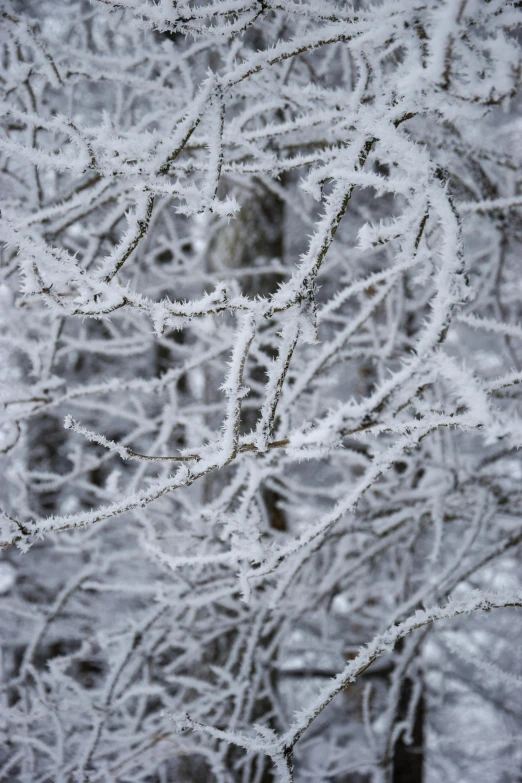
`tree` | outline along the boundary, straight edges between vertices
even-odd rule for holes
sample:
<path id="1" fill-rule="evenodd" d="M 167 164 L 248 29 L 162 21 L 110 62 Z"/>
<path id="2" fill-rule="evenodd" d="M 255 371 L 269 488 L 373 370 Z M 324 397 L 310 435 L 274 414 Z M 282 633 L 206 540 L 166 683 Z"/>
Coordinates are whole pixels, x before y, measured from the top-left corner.
<path id="1" fill-rule="evenodd" d="M 369 0 L 352 4 L 327 0 L 217 0 L 210 2 L 120 0 L 19 0 L 2 6 L 1 264 L 2 448 L 1 590 L 3 707 L 0 779 L 32 782 L 303 781 L 418 783 L 445 780 L 506 782 L 519 778 L 520 605 L 521 424 L 518 413 L 521 382 L 520 221 L 520 3 L 503 0 Z"/>

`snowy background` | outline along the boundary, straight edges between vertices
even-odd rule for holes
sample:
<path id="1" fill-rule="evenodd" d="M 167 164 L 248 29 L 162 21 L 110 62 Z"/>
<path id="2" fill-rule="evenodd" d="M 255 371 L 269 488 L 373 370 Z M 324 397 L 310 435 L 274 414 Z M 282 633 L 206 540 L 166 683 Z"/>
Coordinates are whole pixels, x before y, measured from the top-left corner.
<path id="1" fill-rule="evenodd" d="M 5 0 L 0 3 L 1 100 L 0 165 L 0 464 L 0 700 L 0 780 L 24 783 L 305 783 L 514 783 L 522 779 L 521 655 L 522 371 L 520 4 L 509 0 L 338 0 Z"/>

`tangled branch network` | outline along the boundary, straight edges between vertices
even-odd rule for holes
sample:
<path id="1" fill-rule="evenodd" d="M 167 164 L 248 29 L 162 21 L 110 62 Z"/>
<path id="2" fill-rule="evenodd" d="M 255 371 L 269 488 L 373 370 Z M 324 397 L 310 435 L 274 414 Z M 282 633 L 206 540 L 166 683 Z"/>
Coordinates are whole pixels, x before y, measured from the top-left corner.
<path id="1" fill-rule="evenodd" d="M 0 352 L 3 366 L 0 438 L 3 467 L 0 580 L 8 632 L 2 674 L 7 717 L 0 729 L 0 780 L 82 782 L 336 780 L 397 783 L 401 749 L 421 736 L 426 779 L 473 780 L 473 773 L 445 742 L 444 727 L 424 721 L 443 657 L 469 660 L 479 636 L 498 639 L 498 666 L 478 646 L 479 671 L 516 686 L 509 627 L 522 599 L 515 554 L 520 543 L 522 424 L 518 415 L 522 377 L 520 111 L 520 3 L 507 0 L 369 0 L 351 3 L 331 0 L 38 0 L 0 2 L 2 66 Z M 459 686 L 479 697 L 480 676 Z M 479 618 L 492 608 L 498 620 Z"/>

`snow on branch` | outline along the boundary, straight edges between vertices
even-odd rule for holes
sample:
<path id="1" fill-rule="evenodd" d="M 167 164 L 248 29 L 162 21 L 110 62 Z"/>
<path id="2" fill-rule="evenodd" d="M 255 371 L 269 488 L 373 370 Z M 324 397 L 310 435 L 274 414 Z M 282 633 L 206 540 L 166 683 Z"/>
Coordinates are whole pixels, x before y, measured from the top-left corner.
<path id="1" fill-rule="evenodd" d="M 0 688 L 4 707 L 0 732 L 0 778 L 27 781 L 172 780 L 238 782 L 405 778 L 439 780 L 516 779 L 521 764 L 489 741 L 493 726 L 505 739 L 518 708 L 520 630 L 516 613 L 498 612 L 482 625 L 478 612 L 520 605 L 522 320 L 520 272 L 520 3 L 500 0 L 364 0 L 143 0 L 25 0 L 14 9 L 0 0 L 1 97 L 0 124 L 0 549 Z M 427 631 L 436 622 L 475 613 L 441 634 Z"/>

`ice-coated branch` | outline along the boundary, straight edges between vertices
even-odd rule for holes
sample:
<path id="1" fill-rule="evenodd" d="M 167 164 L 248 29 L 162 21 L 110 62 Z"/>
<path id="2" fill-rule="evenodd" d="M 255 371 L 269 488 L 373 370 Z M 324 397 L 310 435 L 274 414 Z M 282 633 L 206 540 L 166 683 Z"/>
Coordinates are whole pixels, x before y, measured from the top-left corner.
<path id="1" fill-rule="evenodd" d="M 442 607 L 437 606 L 424 610 L 419 610 L 402 622 L 390 628 L 384 633 L 376 637 L 334 678 L 332 683 L 326 686 L 309 705 L 296 716 L 294 722 L 282 739 L 285 749 L 292 749 L 315 719 L 348 684 L 353 682 L 367 670 L 379 657 L 392 650 L 398 641 L 414 631 L 441 620 L 447 620 L 461 615 L 479 611 L 487 612 L 493 609 L 512 607 L 518 608 L 522 607 L 522 597 L 516 593 L 502 593 L 498 594 L 477 591 L 466 599 L 452 600 Z"/>

